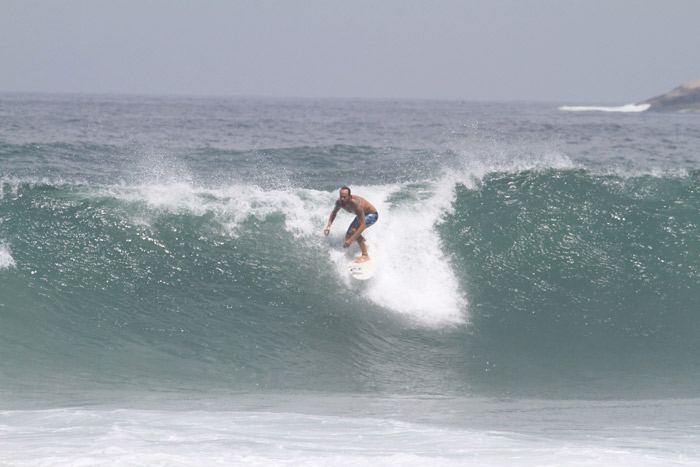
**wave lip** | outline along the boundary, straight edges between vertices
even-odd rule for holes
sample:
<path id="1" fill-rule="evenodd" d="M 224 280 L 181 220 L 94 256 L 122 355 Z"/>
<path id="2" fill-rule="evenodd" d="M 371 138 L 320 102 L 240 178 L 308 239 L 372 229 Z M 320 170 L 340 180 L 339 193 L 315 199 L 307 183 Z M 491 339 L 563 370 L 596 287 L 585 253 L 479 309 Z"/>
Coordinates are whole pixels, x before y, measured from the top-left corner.
<path id="1" fill-rule="evenodd" d="M 635 113 L 644 112 L 650 108 L 650 104 L 627 104 L 627 105 L 611 107 L 603 106 L 563 106 L 558 109 L 562 111 L 577 112 L 589 111 L 606 112 Z"/>

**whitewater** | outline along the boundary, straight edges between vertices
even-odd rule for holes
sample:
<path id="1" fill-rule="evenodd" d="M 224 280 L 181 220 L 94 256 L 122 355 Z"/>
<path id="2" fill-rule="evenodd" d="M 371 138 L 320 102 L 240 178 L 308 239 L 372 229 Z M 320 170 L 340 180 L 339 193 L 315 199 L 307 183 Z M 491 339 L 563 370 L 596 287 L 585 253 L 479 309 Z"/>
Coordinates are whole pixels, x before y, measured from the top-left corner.
<path id="1" fill-rule="evenodd" d="M 700 163 L 696 115 L 646 112 L 578 112 L 553 104 L 432 101 L 337 100 L 0 94 L 0 465 L 441 465 L 699 465 L 700 291 Z M 381 267 L 370 282 L 352 281 L 343 265 L 360 252 L 356 245 L 343 249 L 344 233 L 353 216 L 340 212 L 328 237 L 322 234 L 340 187 L 346 185 L 377 207 L 381 217 L 365 236 Z"/>

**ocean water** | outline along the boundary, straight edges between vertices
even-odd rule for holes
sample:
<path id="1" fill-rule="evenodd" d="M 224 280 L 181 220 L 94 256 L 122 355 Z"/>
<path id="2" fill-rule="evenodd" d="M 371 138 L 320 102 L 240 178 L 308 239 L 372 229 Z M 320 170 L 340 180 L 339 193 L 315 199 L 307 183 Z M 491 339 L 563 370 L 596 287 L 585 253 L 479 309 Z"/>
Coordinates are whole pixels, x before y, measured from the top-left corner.
<path id="1" fill-rule="evenodd" d="M 556 104 L 418 101 L 263 99 L 0 94 L 0 465 L 150 465 L 355 466 L 700 465 L 700 115 L 647 112 L 571 111 Z M 381 218 L 365 235 L 380 269 L 369 282 L 352 281 L 343 267 L 359 250 L 341 248 L 351 215 L 340 212 L 328 237 L 322 234 L 339 188 L 345 184 L 374 204 Z"/>

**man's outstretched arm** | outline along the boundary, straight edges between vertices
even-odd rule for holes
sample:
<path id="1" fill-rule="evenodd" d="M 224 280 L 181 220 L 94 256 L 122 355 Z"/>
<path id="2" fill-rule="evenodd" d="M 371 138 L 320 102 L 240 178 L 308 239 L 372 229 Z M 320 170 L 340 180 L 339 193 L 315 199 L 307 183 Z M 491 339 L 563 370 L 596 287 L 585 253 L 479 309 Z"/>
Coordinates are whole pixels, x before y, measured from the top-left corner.
<path id="1" fill-rule="evenodd" d="M 325 230 L 324 231 L 325 236 L 329 235 L 330 229 L 333 222 L 340 208 L 339 207 L 337 203 L 335 207 L 333 210 L 330 215 L 329 221 Z"/>

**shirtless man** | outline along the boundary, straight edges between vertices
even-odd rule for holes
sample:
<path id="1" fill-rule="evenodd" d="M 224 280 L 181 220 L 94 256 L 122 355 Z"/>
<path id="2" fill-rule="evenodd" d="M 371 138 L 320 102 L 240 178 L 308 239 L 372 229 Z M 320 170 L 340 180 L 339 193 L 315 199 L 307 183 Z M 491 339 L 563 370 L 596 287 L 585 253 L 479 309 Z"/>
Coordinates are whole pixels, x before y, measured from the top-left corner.
<path id="1" fill-rule="evenodd" d="M 348 248 L 356 239 L 360 247 L 362 255 L 354 261 L 358 263 L 370 260 L 365 243 L 365 239 L 362 235 L 363 231 L 368 227 L 374 224 L 378 218 L 378 213 L 373 205 L 363 198 L 351 195 L 351 190 L 347 187 L 342 187 L 339 192 L 340 196 L 336 203 L 334 208 L 330 215 L 329 221 L 324 233 L 327 236 L 338 211 L 342 208 L 356 216 L 346 232 L 344 248 Z"/>

